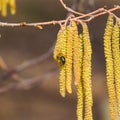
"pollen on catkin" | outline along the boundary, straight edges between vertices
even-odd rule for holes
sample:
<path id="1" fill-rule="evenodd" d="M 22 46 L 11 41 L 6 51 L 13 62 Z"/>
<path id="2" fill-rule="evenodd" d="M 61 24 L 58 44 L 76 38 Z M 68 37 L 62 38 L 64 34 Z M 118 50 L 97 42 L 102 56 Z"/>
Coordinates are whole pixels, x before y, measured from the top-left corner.
<path id="1" fill-rule="evenodd" d="M 61 58 L 62 57 L 64 57 L 66 60 L 66 37 L 67 31 L 66 27 L 62 27 L 58 33 L 57 40 L 53 55 L 54 59 L 60 64 L 60 76 L 59 81 L 60 93 L 62 97 L 65 97 L 65 93 L 66 89 L 65 90 L 66 80 L 66 63 L 64 64 L 62 63 Z"/>
<path id="2" fill-rule="evenodd" d="M 84 120 L 91 120 L 93 119 L 92 114 L 92 107 L 93 103 L 92 96 L 92 91 L 91 76 L 91 57 L 92 51 L 89 35 L 88 28 L 86 23 L 84 23 L 82 24 L 83 30 L 83 69 L 82 73 L 83 85 L 84 97 L 84 101 L 85 111 Z"/>
<path id="3" fill-rule="evenodd" d="M 113 59 L 112 51 L 112 47 L 111 43 L 112 45 L 111 39 L 113 30 L 114 20 L 113 22 L 113 18 L 110 14 L 107 21 L 106 29 L 105 27 L 104 40 L 104 50 L 106 65 L 106 73 L 107 85 L 108 91 L 109 103 L 109 107 L 111 118 L 112 120 L 116 120 L 116 106 L 115 91 L 114 78 Z"/>
<path id="4" fill-rule="evenodd" d="M 80 57 L 79 61 L 80 63 L 80 80 L 76 87 L 77 91 L 77 119 L 79 120 L 83 120 L 83 99 L 84 101 L 83 96 L 83 86 L 82 73 L 82 69 L 83 55 L 83 37 L 81 33 L 79 36 L 79 47 Z"/>
<path id="5" fill-rule="evenodd" d="M 73 30 L 71 25 L 67 26 L 67 39 L 66 37 L 67 41 L 67 48 L 66 53 L 67 51 L 66 60 L 66 89 L 68 93 L 72 93 L 72 64 L 73 50 Z"/>
<path id="6" fill-rule="evenodd" d="M 79 83 L 80 79 L 80 65 L 79 58 L 80 60 L 79 53 L 79 43 L 78 30 L 76 23 L 77 22 L 72 22 L 71 25 L 72 25 L 73 33 L 73 65 L 74 79 L 74 84 L 77 85 Z"/>
<path id="7" fill-rule="evenodd" d="M 120 41 L 119 36 L 120 38 L 119 33 L 119 27 L 117 23 L 116 23 L 113 28 L 112 39 L 112 45 L 113 57 L 114 71 L 115 85 L 116 91 L 117 105 L 118 114 L 120 115 L 120 53 L 119 55 L 120 48 L 119 47 Z"/>

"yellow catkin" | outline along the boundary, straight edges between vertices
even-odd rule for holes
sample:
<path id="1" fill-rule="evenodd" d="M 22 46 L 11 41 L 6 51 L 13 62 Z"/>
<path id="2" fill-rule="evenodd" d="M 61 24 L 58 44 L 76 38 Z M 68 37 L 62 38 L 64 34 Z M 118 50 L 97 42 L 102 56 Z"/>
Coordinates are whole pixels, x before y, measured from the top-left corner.
<path id="1" fill-rule="evenodd" d="M 15 14 L 16 11 L 16 7 L 15 0 L 0 0 L 0 9 L 2 16 L 7 16 L 7 7 L 9 4 L 10 8 L 11 14 Z"/>
<path id="2" fill-rule="evenodd" d="M 83 92 L 82 83 L 80 83 L 82 82 L 78 83 L 77 88 L 77 120 L 83 120 Z"/>
<path id="3" fill-rule="evenodd" d="M 59 83 L 60 89 L 60 93 L 62 97 L 65 97 L 65 87 L 66 81 L 65 83 L 66 79 L 66 63 L 63 63 L 62 59 L 61 58 L 61 57 L 65 59 L 66 59 L 66 34 L 67 32 L 66 27 L 62 27 L 62 28 L 58 33 L 57 40 L 53 55 L 54 59 L 60 64 L 60 76 Z"/>
<path id="4" fill-rule="evenodd" d="M 111 44 L 111 40 L 113 29 L 113 17 L 111 16 L 109 16 L 107 22 L 106 29 L 105 27 L 104 40 L 104 51 L 106 63 L 106 73 L 107 85 L 108 91 L 109 103 L 109 107 L 111 116 L 111 120 L 116 120 L 116 105 L 115 94 L 115 90 L 114 81 L 115 83 L 114 79 L 114 75 L 113 70 L 114 72 L 113 65 L 113 60 L 112 51 Z"/>
<path id="5" fill-rule="evenodd" d="M 2 0 L 0 0 L 0 12 L 2 8 Z"/>
<path id="6" fill-rule="evenodd" d="M 85 108 L 85 113 L 84 120 L 90 120 L 94 119 L 92 117 L 92 106 L 93 102 L 92 97 L 92 92 L 91 77 L 91 56 L 92 52 L 90 40 L 89 35 L 88 28 L 86 24 L 84 23 L 82 24 L 83 28 L 83 53 L 84 51 L 83 56 L 83 74 L 82 72 L 83 84 L 84 98 L 85 106 L 84 104 Z"/>
<path id="7" fill-rule="evenodd" d="M 80 60 L 79 58 L 80 66 L 80 80 L 77 86 L 76 85 L 77 93 L 77 116 L 78 120 L 83 120 L 83 87 L 82 74 L 82 69 L 83 55 L 83 38 L 82 33 L 79 37 L 79 50 Z"/>
<path id="8" fill-rule="evenodd" d="M 11 13 L 13 16 L 16 12 L 16 5 L 15 0 L 8 0 L 9 2 L 8 1 L 10 8 Z"/>
<path id="9" fill-rule="evenodd" d="M 71 25 L 67 26 L 67 49 L 66 64 L 66 89 L 68 93 L 72 93 L 72 85 L 71 87 L 72 81 L 72 63 L 73 49 L 72 50 L 73 46 L 73 31 Z"/>
<path id="10" fill-rule="evenodd" d="M 75 78 L 74 82 L 76 86 L 79 82 L 80 80 L 80 68 L 79 55 L 79 41 L 78 34 L 78 30 L 77 26 L 75 22 L 72 22 L 73 36 L 73 60 L 74 74 L 74 80 Z"/>
<path id="11" fill-rule="evenodd" d="M 8 1 L 6 0 L 2 0 L 1 3 L 1 12 L 2 16 L 6 16 L 7 14 L 7 5 Z"/>
<path id="12" fill-rule="evenodd" d="M 60 93 L 62 97 L 65 97 L 65 82 L 66 78 L 65 75 L 66 77 L 65 66 L 64 65 L 60 65 L 60 72 L 59 85 Z"/>
<path id="13" fill-rule="evenodd" d="M 57 62 L 58 58 L 57 60 L 57 56 L 61 51 L 61 43 L 63 38 L 62 29 L 60 29 L 57 35 L 57 40 L 53 53 L 53 57 Z"/>
<path id="14" fill-rule="evenodd" d="M 119 47 L 120 41 L 119 36 L 120 38 L 119 33 L 119 27 L 117 23 L 116 26 L 115 24 L 113 28 L 112 41 L 112 45 L 113 57 L 114 67 L 114 71 L 115 83 L 116 91 L 117 105 L 118 113 L 120 116 L 120 56 L 119 52 L 120 48 Z"/>
<path id="15" fill-rule="evenodd" d="M 120 19 L 119 20 L 117 20 L 117 23 L 119 27 L 119 35 L 120 35 Z M 120 54 L 120 49 L 119 49 L 119 54 Z M 120 42 L 119 45 L 120 45 Z M 120 36 L 119 36 L 120 37 Z M 120 39 L 120 38 L 119 38 Z"/>

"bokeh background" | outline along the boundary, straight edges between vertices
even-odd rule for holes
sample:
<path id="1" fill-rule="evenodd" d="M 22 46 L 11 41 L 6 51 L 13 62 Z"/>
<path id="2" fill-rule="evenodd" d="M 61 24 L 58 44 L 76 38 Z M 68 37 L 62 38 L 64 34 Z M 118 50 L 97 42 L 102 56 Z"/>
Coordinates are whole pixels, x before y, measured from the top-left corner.
<path id="1" fill-rule="evenodd" d="M 76 120 L 76 103 L 77 101 L 75 91 L 72 95 L 67 95 L 66 98 L 62 98 L 59 93 L 59 72 L 57 69 L 52 76 L 46 79 L 45 79 L 38 83 L 30 89 L 14 90 L 9 90 L 5 92 L 0 92 L 0 119 L 3 120 Z M 0 41 L 0 56 L 2 56 L 9 68 L 13 68 L 27 60 L 35 58 L 45 53 L 52 45 L 56 40 L 56 36 L 59 29 L 59 26 L 50 25 L 45 27 L 41 30 L 36 28 L 24 27 L 18 27 L 14 28 L 6 27 L 0 28 L 0 32 L 1 36 Z M 108 110 L 107 91 L 106 87 L 105 72 L 105 64 L 103 48 L 103 36 L 107 15 L 102 16 L 97 18 L 92 21 L 88 24 L 90 32 L 91 40 L 93 48 L 93 52 L 92 69 L 93 73 L 92 77 L 93 85 L 93 95 L 94 101 L 93 112 L 94 120 L 110 120 Z M 41 22 L 45 21 L 65 19 L 67 14 L 67 12 L 62 6 L 58 0 L 16 0 L 17 9 L 17 13 L 13 16 L 8 13 L 7 17 L 0 16 L 0 22 L 12 22 L 14 23 L 19 22 Z M 19 74 L 22 78 L 27 79 L 45 74 L 48 71 L 58 66 L 51 56 L 46 60 L 39 64 L 33 66 L 20 72 Z M 79 11 L 86 13 L 92 11 L 105 5 L 111 8 L 115 5 L 120 5 L 120 0 L 81 0 L 83 1 L 79 6 Z M 0 82 L 3 86 L 15 81 L 11 78 Z M 65 0 L 65 3 L 70 7 L 72 4 L 73 0 Z M 120 17 L 120 10 L 119 12 L 114 12 Z M 2 75 L 2 69 L 0 73 Z"/>

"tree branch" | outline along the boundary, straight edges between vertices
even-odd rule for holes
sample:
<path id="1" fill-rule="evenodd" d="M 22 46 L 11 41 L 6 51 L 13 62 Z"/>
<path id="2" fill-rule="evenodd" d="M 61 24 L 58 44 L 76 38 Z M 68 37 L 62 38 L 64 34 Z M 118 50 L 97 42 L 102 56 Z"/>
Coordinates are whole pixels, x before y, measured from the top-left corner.
<path id="1" fill-rule="evenodd" d="M 63 0 L 60 0 L 60 2 L 62 5 L 68 12 L 73 13 L 79 15 L 85 15 L 82 13 L 77 12 L 79 3 L 80 0 L 74 0 L 74 1 L 71 8 L 67 7 L 66 4 L 64 4 Z"/>
<path id="2" fill-rule="evenodd" d="M 10 90 L 22 90 L 20 89 L 28 90 L 29 89 L 37 86 L 41 84 L 38 84 L 45 80 L 50 80 L 51 77 L 58 72 L 58 68 L 53 68 L 55 69 L 50 70 L 44 74 L 40 76 L 28 79 L 27 79 L 20 81 L 15 82 L 17 81 L 15 81 L 11 83 L 8 83 L 8 84 L 1 87 L 0 88 L 0 93 L 6 92 Z"/>
<path id="3" fill-rule="evenodd" d="M 53 47 L 54 49 L 54 43 L 51 48 L 50 46 L 50 48 L 46 53 L 42 55 L 37 58 L 35 58 L 28 60 L 25 62 L 17 66 L 16 67 L 9 70 L 4 73 L 5 74 L 0 75 L 0 80 L 4 80 L 12 76 L 12 75 L 22 71 L 27 68 L 32 67 L 32 66 L 42 62 L 48 58 L 52 55 Z"/>
<path id="4" fill-rule="evenodd" d="M 66 18 L 65 20 L 53 21 L 44 22 L 32 23 L 28 23 L 24 22 L 20 23 L 10 23 L 0 22 L 0 27 L 33 27 L 42 28 L 42 26 L 54 24 L 52 25 L 61 24 L 62 24 L 66 22 Z M 88 22 L 88 21 L 84 21 L 87 20 L 86 17 L 90 17 L 87 19 L 90 19 L 91 16 L 92 18 L 93 19 L 89 20 L 90 23 L 90 21 L 97 17 L 101 16 L 108 13 L 109 12 L 107 11 L 112 12 L 116 10 L 120 10 L 120 6 L 117 6 L 108 10 L 103 8 L 100 8 L 90 13 L 82 15 L 77 17 L 71 18 L 71 21 L 77 21 L 82 20 L 80 21 Z"/>

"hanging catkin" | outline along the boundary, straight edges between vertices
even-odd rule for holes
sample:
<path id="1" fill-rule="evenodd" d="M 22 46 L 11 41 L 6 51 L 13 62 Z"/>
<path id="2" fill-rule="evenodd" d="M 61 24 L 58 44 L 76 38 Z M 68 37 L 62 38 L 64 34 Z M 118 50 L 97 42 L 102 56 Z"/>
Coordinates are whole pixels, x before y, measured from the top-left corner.
<path id="1" fill-rule="evenodd" d="M 79 51 L 79 41 L 78 34 L 78 30 L 77 26 L 75 22 L 72 22 L 73 34 L 73 65 L 74 69 L 73 67 L 74 71 L 74 80 L 75 78 L 74 82 L 76 86 L 79 82 L 80 80 L 80 65 L 79 58 L 80 60 Z"/>
<path id="2" fill-rule="evenodd" d="M 105 29 L 104 38 L 104 51 L 106 63 L 106 74 L 107 84 L 108 92 L 109 102 L 109 106 L 111 117 L 112 120 L 116 120 L 116 105 L 115 94 L 115 90 L 114 81 L 115 83 L 114 79 L 114 75 L 113 70 L 114 72 L 113 65 L 113 60 L 111 44 L 111 40 L 113 28 L 113 17 L 111 15 L 108 17 L 107 24 Z"/>
<path id="3" fill-rule="evenodd" d="M 8 3 L 10 7 L 10 11 L 12 15 L 13 13 L 13 16 L 16 12 L 16 7 L 15 0 L 8 0 L 9 2 Z"/>
<path id="4" fill-rule="evenodd" d="M 92 103 L 93 105 L 92 98 L 92 90 L 91 86 L 92 88 L 91 81 L 91 56 L 92 52 L 90 40 L 89 35 L 88 28 L 86 24 L 84 23 L 82 24 L 83 30 L 83 52 L 84 52 L 83 56 L 84 54 L 83 59 L 83 71 L 82 75 L 83 81 L 83 88 L 84 94 L 85 112 L 84 120 L 90 120 L 94 119 L 92 117 Z"/>
<path id="5" fill-rule="evenodd" d="M 113 28 L 112 39 L 112 45 L 113 57 L 114 67 L 114 71 L 115 83 L 116 91 L 117 105 L 118 113 L 120 116 L 120 57 L 119 50 L 120 52 L 119 44 L 120 46 L 120 41 L 119 36 L 120 38 L 119 33 L 119 27 L 117 23 L 116 23 Z"/>
<path id="6" fill-rule="evenodd" d="M 0 9 L 2 16 L 7 16 L 7 6 L 9 5 L 10 6 L 10 10 L 11 14 L 15 14 L 16 12 L 16 7 L 15 0 L 0 0 Z"/>
<path id="7" fill-rule="evenodd" d="M 7 5 L 8 1 L 6 0 L 1 0 L 1 5 L 0 9 L 1 7 L 1 12 L 2 16 L 6 16 L 7 14 Z"/>
<path id="8" fill-rule="evenodd" d="M 60 55 L 61 49 L 61 44 L 63 37 L 62 28 L 61 28 L 58 33 L 57 36 L 57 40 L 53 53 L 53 57 L 58 63 L 58 58 L 57 57 L 59 53 Z"/>
<path id="9" fill-rule="evenodd" d="M 66 27 L 62 27 L 62 28 L 58 33 L 56 45 L 54 51 L 54 55 L 53 55 L 55 60 L 60 64 L 60 77 L 59 81 L 60 91 L 61 96 L 65 97 L 65 88 L 66 74 L 66 65 L 65 61 L 66 57 L 66 34 L 67 32 Z"/>
<path id="10" fill-rule="evenodd" d="M 80 80 L 77 85 L 76 87 L 77 91 L 77 116 L 78 120 L 83 120 L 83 87 L 82 74 L 82 69 L 83 55 L 83 37 L 82 33 L 79 37 L 79 54 L 80 58 L 79 56 L 80 68 Z"/>
<path id="11" fill-rule="evenodd" d="M 71 25 L 70 25 L 68 26 L 67 27 L 67 39 L 66 37 L 67 41 L 67 49 L 66 53 L 67 51 L 66 60 L 66 89 L 68 93 L 72 93 L 72 86 L 71 88 L 72 80 L 72 63 L 73 49 L 73 30 Z"/>

